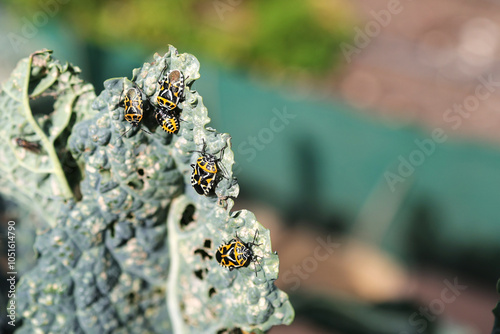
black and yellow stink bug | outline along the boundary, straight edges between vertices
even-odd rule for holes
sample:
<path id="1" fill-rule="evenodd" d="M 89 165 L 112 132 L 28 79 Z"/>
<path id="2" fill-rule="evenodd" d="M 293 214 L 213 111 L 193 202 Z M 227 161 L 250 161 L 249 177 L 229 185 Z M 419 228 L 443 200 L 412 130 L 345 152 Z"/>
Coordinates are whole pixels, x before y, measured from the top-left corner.
<path id="1" fill-rule="evenodd" d="M 15 141 L 18 146 L 23 148 L 33 153 L 38 154 L 41 152 L 41 147 L 39 143 L 35 142 L 28 141 L 24 139 L 20 138 L 16 138 Z"/>
<path id="2" fill-rule="evenodd" d="M 218 263 L 223 267 L 227 268 L 231 271 L 236 268 L 246 267 L 252 262 L 258 262 L 259 256 L 254 255 L 252 247 L 262 245 L 255 242 L 259 233 L 258 234 L 258 230 L 256 230 L 253 241 L 246 243 L 241 240 L 237 235 L 230 241 L 219 246 L 219 248 L 217 249 L 215 257 Z M 257 271 L 254 267 L 256 275 L 257 275 Z"/>
<path id="3" fill-rule="evenodd" d="M 118 106 L 123 107 L 124 109 L 124 116 L 125 120 L 129 122 L 133 126 L 126 131 L 120 136 L 123 136 L 129 131 L 134 128 L 139 126 L 144 114 L 144 108 L 145 104 L 143 98 L 143 91 L 136 86 L 135 87 L 129 88 L 126 93 L 124 99 L 119 102 Z M 150 134 L 150 132 L 144 129 L 140 129 Z"/>
<path id="4" fill-rule="evenodd" d="M 194 151 L 201 153 L 201 156 L 197 159 L 196 164 L 191 164 L 193 171 L 191 177 L 191 184 L 194 188 L 198 194 L 208 196 L 218 180 L 218 166 L 220 166 L 221 170 L 224 171 L 223 166 L 219 163 L 222 159 L 223 153 L 225 146 L 220 152 L 220 157 L 218 158 L 211 154 L 206 153 L 206 144 L 203 140 L 203 146 L 202 151 Z"/>
<path id="5" fill-rule="evenodd" d="M 179 119 L 177 116 L 161 111 L 157 111 L 155 115 L 155 117 L 157 121 L 163 130 L 167 132 L 172 134 L 176 134 L 179 130 Z"/>
<path id="6" fill-rule="evenodd" d="M 161 78 L 157 81 L 160 86 L 160 90 L 157 97 L 157 102 L 160 108 L 166 113 L 170 112 L 177 108 L 178 104 L 184 99 L 185 81 L 183 73 L 179 70 L 172 70 L 168 72 L 165 76 L 163 74 L 165 68 L 162 72 Z"/>

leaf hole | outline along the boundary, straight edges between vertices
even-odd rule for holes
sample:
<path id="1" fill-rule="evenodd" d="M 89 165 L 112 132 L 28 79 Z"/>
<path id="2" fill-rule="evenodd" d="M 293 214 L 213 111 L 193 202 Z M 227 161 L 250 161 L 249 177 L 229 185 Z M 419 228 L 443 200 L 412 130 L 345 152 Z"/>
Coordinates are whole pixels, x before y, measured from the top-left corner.
<path id="1" fill-rule="evenodd" d="M 201 280 L 205 279 L 204 278 L 204 275 L 205 273 L 203 269 L 198 270 L 194 271 L 195 276 L 199 278 Z"/>
<path id="2" fill-rule="evenodd" d="M 185 227 L 191 223 L 195 222 L 193 217 L 195 212 L 195 208 L 193 205 L 189 204 L 185 209 L 182 216 L 180 224 L 181 224 L 181 227 Z"/>
<path id="3" fill-rule="evenodd" d="M 114 238 L 115 234 L 115 227 L 116 221 L 113 221 L 110 226 L 110 230 L 111 238 Z"/>
<path id="4" fill-rule="evenodd" d="M 143 176 L 144 174 L 144 169 L 141 168 L 137 170 L 137 172 L 139 176 Z"/>
<path id="5" fill-rule="evenodd" d="M 135 216 L 133 212 L 129 212 L 126 217 L 128 219 L 132 220 L 136 217 Z"/>
<path id="6" fill-rule="evenodd" d="M 213 287 L 211 287 L 208 292 L 209 299 L 210 297 L 211 299 L 213 295 L 217 292 L 215 288 Z"/>
<path id="7" fill-rule="evenodd" d="M 212 256 L 207 253 L 204 249 L 198 249 L 194 251 L 195 256 L 197 254 L 199 254 L 202 258 L 203 260 L 210 259 L 212 259 Z"/>
<path id="8" fill-rule="evenodd" d="M 218 331 L 217 334 L 243 334 L 243 332 L 242 330 L 238 328 L 234 328 L 230 330 L 229 330 L 225 328 Z"/>
<path id="9" fill-rule="evenodd" d="M 141 180 L 137 179 L 138 180 L 132 180 L 127 183 L 128 186 L 135 190 L 141 190 L 143 188 L 144 184 L 145 183 Z"/>
<path id="10" fill-rule="evenodd" d="M 137 294 L 133 292 L 130 292 L 126 297 L 126 298 L 129 303 L 130 304 L 134 304 L 138 301 Z"/>
<path id="11" fill-rule="evenodd" d="M 207 248 L 211 248 L 211 240 L 209 239 L 205 239 L 204 243 L 204 247 Z"/>
<path id="12" fill-rule="evenodd" d="M 56 93 L 51 93 L 46 91 L 35 98 L 30 98 L 29 102 L 30 108 L 34 117 L 38 120 L 39 117 L 43 117 L 50 114 L 54 111 L 54 104 L 56 100 Z M 46 122 L 41 122 L 44 123 Z"/>

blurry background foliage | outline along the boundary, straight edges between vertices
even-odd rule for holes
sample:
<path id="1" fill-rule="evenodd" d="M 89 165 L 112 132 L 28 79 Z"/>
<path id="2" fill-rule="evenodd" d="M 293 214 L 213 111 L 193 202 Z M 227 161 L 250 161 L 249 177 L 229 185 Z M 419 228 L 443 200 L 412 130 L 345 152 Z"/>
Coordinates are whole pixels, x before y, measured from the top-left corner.
<path id="1" fill-rule="evenodd" d="M 170 1 L 109 1 L 91 0 L 86 2 L 74 1 L 59 5 L 58 18 L 75 26 L 75 33 L 89 42 L 108 48 L 129 43 L 132 49 L 136 43 L 150 50 L 164 49 L 166 44 L 176 45 L 178 49 L 190 52 L 226 65 L 255 68 L 273 73 L 305 74 L 320 75 L 340 62 L 342 56 L 338 44 L 351 38 L 352 15 L 344 0 L 298 0 L 280 1 L 258 0 L 251 1 L 235 0 L 202 1 L 198 0 Z M 41 6 L 39 0 L 6 0 L 7 4 L 22 17 L 39 11 Z"/>

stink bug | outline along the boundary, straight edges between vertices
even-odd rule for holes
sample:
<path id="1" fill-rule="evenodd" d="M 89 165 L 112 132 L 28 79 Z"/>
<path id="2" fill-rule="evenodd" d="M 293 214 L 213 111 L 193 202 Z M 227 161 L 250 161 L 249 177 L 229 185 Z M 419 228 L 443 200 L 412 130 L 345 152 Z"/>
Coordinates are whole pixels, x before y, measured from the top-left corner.
<path id="1" fill-rule="evenodd" d="M 172 134 L 176 134 L 179 130 L 179 118 L 174 115 L 161 111 L 157 111 L 155 115 L 155 117 L 157 121 L 164 131 L 165 131 Z"/>
<path id="2" fill-rule="evenodd" d="M 41 152 L 41 148 L 39 143 L 33 142 L 28 141 L 21 138 L 16 138 L 15 141 L 18 146 L 23 148 L 33 153 L 38 154 Z"/>
<path id="3" fill-rule="evenodd" d="M 157 81 L 160 86 L 160 90 L 157 97 L 157 102 L 160 108 L 165 109 L 166 112 L 169 112 L 177 108 L 178 105 L 184 97 L 185 81 L 183 73 L 179 70 L 172 70 L 167 73 L 167 75 L 163 76 L 164 69 L 162 72 L 161 78 Z"/>
<path id="4" fill-rule="evenodd" d="M 202 151 L 194 151 L 201 153 L 201 156 L 197 159 L 196 164 L 191 164 L 193 171 L 191 177 L 191 185 L 195 188 L 196 192 L 202 195 L 208 196 L 217 181 L 218 164 L 222 170 L 224 170 L 222 165 L 219 164 L 222 158 L 225 147 L 220 151 L 220 157 L 218 158 L 211 154 L 206 153 L 206 143 L 203 141 Z"/>
<path id="5" fill-rule="evenodd" d="M 252 262 L 258 262 L 259 256 L 254 255 L 252 247 L 262 245 L 255 242 L 259 233 L 258 230 L 256 230 L 253 241 L 246 243 L 241 240 L 237 235 L 230 241 L 219 246 L 219 248 L 217 249 L 215 257 L 218 263 L 223 267 L 227 268 L 231 271 L 236 268 L 246 267 Z M 255 273 L 257 276 L 257 271 L 255 267 Z"/>
<path id="6" fill-rule="evenodd" d="M 120 136 L 123 136 L 129 131 L 133 128 L 140 126 L 140 123 L 143 117 L 144 112 L 144 108 L 143 91 L 136 86 L 135 87 L 129 88 L 126 93 L 124 99 L 120 101 L 118 105 L 124 108 L 124 116 L 125 120 L 129 122 L 133 126 L 126 131 Z M 140 129 L 150 134 L 150 132 L 144 129 Z"/>

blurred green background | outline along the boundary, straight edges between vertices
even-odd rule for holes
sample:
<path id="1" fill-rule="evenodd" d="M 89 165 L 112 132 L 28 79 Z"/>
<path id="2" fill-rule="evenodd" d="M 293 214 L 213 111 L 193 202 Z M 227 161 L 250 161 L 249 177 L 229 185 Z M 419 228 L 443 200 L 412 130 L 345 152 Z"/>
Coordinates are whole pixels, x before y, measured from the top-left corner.
<path id="1" fill-rule="evenodd" d="M 203 96 L 215 129 L 232 134 L 241 194 L 236 206 L 256 211 L 258 220 L 271 229 L 274 247 L 280 252 L 283 275 L 277 283 L 289 293 L 297 309 L 297 321 L 290 327 L 273 329 L 272 333 L 488 333 L 492 328 L 496 281 L 500 276 L 500 195 L 500 112 L 500 94 L 495 90 L 456 127 L 444 115 L 456 104 L 465 104 L 485 78 L 498 72 L 500 28 L 494 21 L 500 14 L 500 6 L 484 0 L 476 5 L 447 0 L 441 5 L 425 0 L 419 3 L 384 1 L 309 0 L 305 1 L 224 0 L 208 1 L 62 1 L 0 1 L 0 79 L 5 80 L 19 59 L 40 48 L 54 49 L 54 56 L 81 66 L 83 77 L 94 84 L 98 94 L 106 78 L 131 75 L 133 68 L 152 60 L 152 54 L 166 52 L 168 44 L 199 57 L 202 77 L 192 86 Z M 292 289 L 284 277 L 296 266 L 302 267 L 317 245 L 316 236 L 331 236 L 341 245 L 340 250 L 301 280 L 300 289 Z M 419 315 L 420 323 L 411 322 L 412 314 L 439 298 L 446 281 L 457 278 L 469 288 L 444 310 L 434 311 L 432 319 Z M 432 141 L 432 132 L 439 128 L 446 138 L 441 142 Z M 410 161 L 411 171 L 401 177 L 401 172 Z M 360 253 L 355 262 L 349 256 Z"/>

